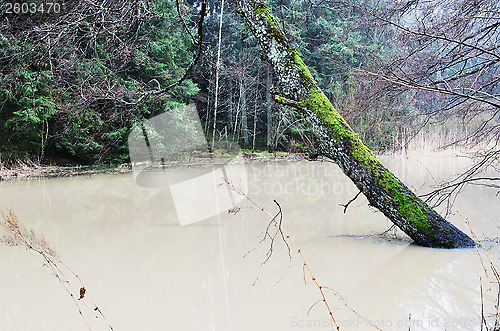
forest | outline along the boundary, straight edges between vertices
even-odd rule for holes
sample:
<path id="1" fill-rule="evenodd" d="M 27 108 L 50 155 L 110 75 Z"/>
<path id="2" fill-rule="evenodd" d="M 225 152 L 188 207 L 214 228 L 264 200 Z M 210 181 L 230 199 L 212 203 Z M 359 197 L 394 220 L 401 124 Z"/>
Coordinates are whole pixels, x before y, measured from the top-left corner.
<path id="1" fill-rule="evenodd" d="M 43 319 L 48 330 L 64 329 L 81 318 L 89 331 L 98 323 L 105 329 L 177 329 L 280 330 L 298 327 L 404 330 L 500 330 L 499 220 L 500 163 L 500 2 L 491 0 L 387 1 L 359 0 L 42 0 L 0 1 L 0 194 L 1 264 L 7 267 L 0 277 L 6 291 L 0 328 L 35 329 Z M 163 154 L 179 152 L 189 164 L 170 162 Z M 43 274 L 48 273 L 62 288 L 55 290 Z M 64 295 L 74 303 L 73 310 L 60 303 Z M 183 146 L 198 148 L 184 153 Z M 83 276 L 70 269 L 75 264 Z"/>
<path id="2" fill-rule="evenodd" d="M 4 2 L 0 9 L 0 159 L 5 165 L 24 159 L 39 164 L 117 164 L 129 162 L 127 137 L 131 130 L 149 118 L 184 104 L 196 103 L 208 142 L 213 139 L 229 141 L 249 150 L 311 152 L 314 139 L 301 116 L 274 101 L 272 72 L 267 64 L 261 60 L 256 40 L 232 8 L 234 4 L 208 0 L 205 13 L 201 15 L 201 1 L 142 1 L 110 0 L 97 4 L 91 1 L 62 1 L 58 11 L 16 12 Z M 369 147 L 378 153 L 406 149 L 415 141 L 437 148 L 460 146 L 474 151 L 477 160 L 498 165 L 500 128 L 499 121 L 499 4 L 494 1 L 449 0 L 428 2 L 412 1 L 329 1 L 282 0 L 268 2 L 269 8 L 276 16 L 285 34 L 303 58 L 315 80 L 335 107 Z"/>

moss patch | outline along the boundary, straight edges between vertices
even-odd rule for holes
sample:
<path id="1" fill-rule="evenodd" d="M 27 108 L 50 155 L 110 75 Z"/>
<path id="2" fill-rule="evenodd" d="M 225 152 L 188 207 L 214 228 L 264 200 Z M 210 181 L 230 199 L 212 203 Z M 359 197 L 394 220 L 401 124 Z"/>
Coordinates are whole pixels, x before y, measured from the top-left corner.
<path id="1" fill-rule="evenodd" d="M 253 13 L 245 13 L 251 16 L 249 23 L 254 25 L 255 34 L 264 50 L 264 55 L 272 64 L 278 84 L 282 96 L 275 96 L 275 100 L 279 103 L 293 107 L 307 114 L 314 114 L 322 121 L 337 146 L 332 146 L 331 156 L 335 157 L 337 147 L 349 158 L 344 167 L 349 176 L 361 187 L 365 189 L 370 201 L 416 241 L 426 246 L 437 247 L 454 247 L 456 240 L 451 237 L 457 236 L 464 239 L 465 245 L 474 244 L 469 238 L 444 220 L 431 208 L 422 201 L 385 167 L 380 162 L 336 110 L 317 84 L 295 48 L 291 47 L 285 37 L 281 32 L 278 21 L 271 15 L 267 6 L 257 0 L 251 0 Z M 445 228 L 449 232 L 442 233 Z"/>
<path id="2" fill-rule="evenodd" d="M 391 198 L 393 206 L 415 227 L 418 232 L 423 233 L 427 233 L 431 228 L 426 214 L 422 211 L 426 209 L 425 205 L 420 206 L 412 192 L 404 192 L 404 185 L 390 172 L 378 162 L 378 164 L 373 167 L 371 172 L 377 183 L 388 193 Z"/>
<path id="3" fill-rule="evenodd" d="M 285 66 L 300 78 L 301 88 L 309 91 L 307 98 L 301 101 L 294 101 L 278 96 L 274 97 L 277 102 L 293 106 L 299 109 L 307 110 L 317 115 L 327 127 L 338 144 L 348 150 L 349 155 L 365 169 L 372 177 L 377 185 L 386 192 L 393 207 L 420 233 L 426 233 L 431 230 L 430 223 L 424 211 L 428 209 L 425 205 L 420 205 L 417 198 L 390 172 L 386 169 L 374 155 L 369 148 L 364 145 L 357 135 L 335 109 L 323 92 L 318 88 L 317 84 L 295 48 L 289 46 L 279 29 L 278 23 L 270 13 L 266 5 L 260 3 L 255 5 L 254 11 L 261 19 L 265 19 L 268 24 L 267 31 L 272 37 L 276 41 L 286 49 Z"/>
<path id="4" fill-rule="evenodd" d="M 411 192 L 405 192 L 405 187 L 394 175 L 385 168 L 366 145 L 362 143 L 358 136 L 349 126 L 336 110 L 322 91 L 314 87 L 306 100 L 297 103 L 298 106 L 307 109 L 317 115 L 329 129 L 337 143 L 350 149 L 349 153 L 367 172 L 371 174 L 375 181 L 390 197 L 392 204 L 412 225 L 419 233 L 427 233 L 431 228 L 426 215 L 422 210 L 428 209 L 424 206 L 420 206 Z M 303 75 L 311 75 L 308 71 Z"/>
<path id="5" fill-rule="evenodd" d="M 276 24 L 277 27 L 277 22 L 276 20 L 269 11 L 268 7 L 263 3 L 258 3 L 258 4 L 254 6 L 254 11 L 256 15 L 263 17 L 273 28 Z"/>
<path id="6" fill-rule="evenodd" d="M 300 57 L 298 53 L 295 48 L 291 48 L 290 51 L 291 54 L 289 63 L 294 63 L 298 70 L 298 74 L 302 79 L 302 84 L 307 86 L 308 87 L 312 85 L 316 86 L 316 83 L 309 70 Z"/>

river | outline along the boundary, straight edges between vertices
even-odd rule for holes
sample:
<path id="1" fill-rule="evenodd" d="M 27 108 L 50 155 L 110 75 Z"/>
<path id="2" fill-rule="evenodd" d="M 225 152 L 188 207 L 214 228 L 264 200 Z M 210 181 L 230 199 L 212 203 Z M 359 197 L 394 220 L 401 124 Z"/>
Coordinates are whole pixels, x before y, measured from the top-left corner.
<path id="1" fill-rule="evenodd" d="M 0 330 L 107 330 L 162 330 L 331 330 L 333 325 L 320 293 L 291 242 L 284 242 L 276 226 L 268 226 L 270 217 L 237 192 L 222 184 L 221 173 L 254 202 L 274 216 L 282 208 L 281 228 L 300 250 L 316 280 L 322 287 L 339 330 L 386 330 L 481 330 L 481 309 L 486 316 L 494 313 L 498 290 L 486 256 L 482 254 L 486 275 L 476 250 L 440 250 L 416 247 L 400 233 L 378 236 L 392 225 L 384 216 L 370 208 L 362 195 L 352 202 L 345 213 L 342 206 L 356 195 L 356 189 L 333 163 L 300 161 L 227 165 L 223 168 L 180 168 L 154 173 L 85 176 L 0 183 L 0 210 L 12 209 L 24 226 L 43 236 L 62 261 L 60 282 L 39 254 L 22 247 L 0 246 Z M 497 242 L 500 235 L 500 198 L 495 191 L 471 185 L 455 201 L 457 212 L 447 218 L 466 233 L 470 232 L 463 218 L 467 219 L 487 250 L 489 258 L 497 265 L 500 253 Z M 416 158 L 382 157 L 382 161 L 404 182 L 418 192 L 426 192 L 434 183 L 426 168 L 440 181 L 465 169 L 466 160 L 448 155 L 427 155 Z M 85 297 L 76 301 L 80 280 L 86 289 Z M 263 240 L 266 229 L 274 238 L 270 259 L 270 238 Z M 64 287 L 76 296 L 74 301 Z M 77 279 L 65 266 L 77 274 Z"/>

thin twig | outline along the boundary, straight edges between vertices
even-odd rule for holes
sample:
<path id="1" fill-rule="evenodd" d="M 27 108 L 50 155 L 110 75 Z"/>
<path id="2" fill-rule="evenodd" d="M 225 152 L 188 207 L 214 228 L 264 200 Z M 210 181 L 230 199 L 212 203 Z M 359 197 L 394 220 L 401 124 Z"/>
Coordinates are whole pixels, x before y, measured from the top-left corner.
<path id="1" fill-rule="evenodd" d="M 344 212 L 343 210 L 344 214 L 345 214 L 349 205 L 358 198 L 358 196 L 363 192 L 359 191 L 355 196 L 355 197 L 350 200 L 345 204 L 339 204 L 344 207 Z"/>
<path id="2" fill-rule="evenodd" d="M 175 87 L 180 85 L 187 77 L 198 62 L 201 56 L 203 48 L 203 22 L 206 15 L 207 0 L 203 0 L 198 23 L 198 33 L 197 52 L 195 57 L 191 65 L 187 68 L 182 77 L 175 82 L 164 88 L 153 92 L 144 94 L 141 100 L 146 96 L 150 94 L 154 95 L 158 95 L 163 94 Z"/>
<path id="3" fill-rule="evenodd" d="M 473 239 L 476 243 L 475 248 L 486 277 L 488 286 L 488 291 L 491 295 L 493 300 L 497 318 L 500 318 L 499 306 L 495 299 L 491 286 L 492 282 L 490 278 L 482 256 L 480 252 L 480 248 L 485 255 L 492 273 L 493 273 L 497 283 L 500 283 L 500 276 L 497 269 L 484 246 L 473 230 L 468 219 L 463 216 L 455 205 L 451 198 L 448 195 L 448 200 L 451 205 L 455 209 L 457 213 L 463 220 L 469 229 L 470 232 Z M 440 185 L 427 167 L 423 163 L 419 161 L 429 174 L 438 187 L 438 189 L 442 189 Z M 497 297 L 498 300 L 498 294 Z"/>
<path id="4" fill-rule="evenodd" d="M 282 228 L 282 211 L 280 206 L 275 199 L 274 202 L 279 206 L 279 212 L 274 216 L 255 202 L 239 187 L 230 182 L 227 178 L 223 178 L 224 183 L 232 190 L 246 198 L 250 202 L 262 212 L 272 218 L 268 226 L 273 223 L 277 225 L 283 239 L 289 242 L 302 259 L 303 265 L 304 282 L 306 283 L 306 271 L 320 292 L 321 298 L 312 305 L 308 310 L 308 314 L 315 305 L 319 302 L 323 302 L 334 325 L 337 330 L 341 330 L 335 319 L 334 315 L 325 295 L 324 289 L 328 289 L 334 292 L 337 297 L 343 302 L 343 304 L 359 317 L 376 329 L 381 331 L 382 330 L 373 324 L 367 319 L 350 307 L 340 294 L 328 287 L 320 285 L 320 284 L 314 275 L 302 251 L 295 243 L 287 232 Z M 280 216 L 280 223 L 275 222 L 278 215 Z"/>

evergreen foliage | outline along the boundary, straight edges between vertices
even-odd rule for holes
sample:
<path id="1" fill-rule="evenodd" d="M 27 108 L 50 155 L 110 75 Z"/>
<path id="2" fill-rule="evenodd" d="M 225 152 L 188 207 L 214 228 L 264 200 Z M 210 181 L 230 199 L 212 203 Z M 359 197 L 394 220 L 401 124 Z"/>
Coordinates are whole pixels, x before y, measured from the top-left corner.
<path id="1" fill-rule="evenodd" d="M 170 1 L 135 2 L 127 0 L 105 1 L 100 8 L 89 1 L 66 1 L 60 14 L 4 15 L 0 22 L 0 120 L 0 157 L 5 161 L 26 158 L 41 162 L 119 163 L 128 161 L 127 137 L 133 126 L 177 104 L 189 103 L 198 90 L 197 86 L 189 79 L 162 97 L 142 97 L 147 91 L 160 89 L 178 79 L 191 60 L 193 52 L 193 42 L 181 26 L 174 3 Z M 192 11 L 184 5 L 181 9 L 188 14 Z"/>
<path id="2" fill-rule="evenodd" d="M 206 129 L 213 125 L 215 65 L 221 1 L 210 0 L 204 26 L 203 56 L 192 74 L 178 86 L 163 94 L 148 93 L 160 90 L 179 79 L 192 62 L 196 51 L 196 26 L 200 5 L 200 0 L 180 1 L 178 9 L 176 1 L 151 0 L 139 2 L 128 0 L 107 0 L 98 6 L 90 1 L 68 0 L 62 5 L 61 13 L 24 15 L 3 14 L 0 19 L 0 158 L 5 161 L 28 158 L 35 161 L 49 163 L 119 163 L 128 161 L 127 137 L 133 127 L 177 105 L 196 103 L 208 137 L 213 133 Z M 271 0 L 269 6 L 277 15 L 278 22 L 310 69 L 315 80 L 342 115 L 370 148 L 381 151 L 393 148 L 409 123 L 416 102 L 411 93 L 398 91 L 387 93 L 381 81 L 358 75 L 356 70 L 375 68 L 398 51 L 390 41 L 395 37 L 390 28 L 378 26 L 368 19 L 365 12 L 355 9 L 361 0 L 357 0 L 350 6 L 332 1 L 313 3 L 307 1 Z M 233 10 L 225 10 L 223 20 L 222 45 L 216 139 L 251 149 L 305 151 L 312 145 L 310 132 L 299 117 L 272 102 L 273 79 L 267 66 L 260 61 L 256 40 Z M 6 8 L 0 5 L 0 13 Z"/>

